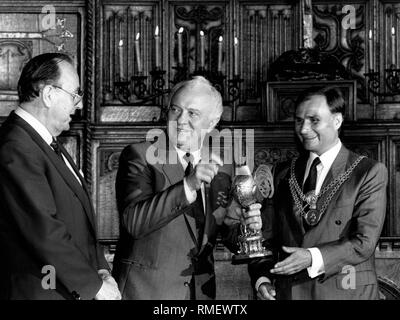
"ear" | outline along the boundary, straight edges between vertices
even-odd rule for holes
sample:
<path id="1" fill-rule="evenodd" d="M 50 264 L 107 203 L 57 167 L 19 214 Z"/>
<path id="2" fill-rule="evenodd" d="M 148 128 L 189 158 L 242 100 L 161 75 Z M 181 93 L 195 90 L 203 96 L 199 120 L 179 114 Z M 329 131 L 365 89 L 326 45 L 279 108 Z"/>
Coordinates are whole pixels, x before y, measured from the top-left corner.
<path id="1" fill-rule="evenodd" d="M 40 98 L 42 99 L 43 103 L 46 107 L 50 107 L 52 103 L 52 93 L 53 87 L 49 85 L 45 85 L 41 91 L 40 92 Z"/>
<path id="2" fill-rule="evenodd" d="M 341 126 L 343 122 L 343 117 L 342 113 L 335 113 L 334 116 L 334 125 L 336 130 L 340 130 L 339 129 Z"/>
<path id="3" fill-rule="evenodd" d="M 209 127 L 207 131 L 207 133 L 210 133 L 215 127 L 218 123 L 220 119 L 220 116 L 217 116 L 219 117 L 212 119 L 214 120 L 210 120 Z"/>

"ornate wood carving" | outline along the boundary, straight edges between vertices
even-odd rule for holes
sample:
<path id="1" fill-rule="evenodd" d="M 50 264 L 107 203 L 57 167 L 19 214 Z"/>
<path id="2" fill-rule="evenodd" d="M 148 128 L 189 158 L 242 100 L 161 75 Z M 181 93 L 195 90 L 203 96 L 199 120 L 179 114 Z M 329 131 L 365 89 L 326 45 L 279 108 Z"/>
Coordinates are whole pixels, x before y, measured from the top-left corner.
<path id="1" fill-rule="evenodd" d="M 119 218 L 116 205 L 115 180 L 118 166 L 118 162 L 120 151 L 113 149 L 111 150 L 107 148 L 98 150 L 100 170 L 98 180 L 97 216 L 98 218 L 98 236 L 102 239 L 117 239 L 119 236 Z"/>
<path id="2" fill-rule="evenodd" d="M 356 82 L 353 80 L 348 80 L 346 81 L 283 81 L 267 82 L 264 90 L 263 101 L 265 115 L 268 122 L 293 121 L 293 117 L 295 109 L 295 102 L 299 94 L 310 87 L 331 86 L 336 86 L 340 88 L 343 94 L 346 104 L 345 116 L 347 120 L 353 121 L 357 119 L 356 114 Z"/>
<path id="3" fill-rule="evenodd" d="M 350 28 L 346 29 L 342 27 L 342 20 L 348 14 L 342 12 L 343 4 L 317 4 L 315 0 L 313 4 L 314 26 L 314 41 L 320 50 L 327 53 L 332 58 L 336 58 L 338 62 L 342 63 L 352 78 L 357 80 L 358 86 L 357 94 L 360 101 L 366 101 L 366 88 L 363 74 L 368 71 L 368 62 L 366 65 L 367 58 L 365 49 L 368 43 L 368 33 L 365 22 L 367 9 L 367 5 L 363 3 L 351 4 L 355 8 L 356 20 L 355 29 Z"/>
<path id="4" fill-rule="evenodd" d="M 114 95 L 114 82 L 122 80 L 120 72 L 122 67 L 124 74 L 124 79 L 129 79 L 133 76 L 138 75 L 142 72 L 146 76 L 153 69 L 155 55 L 153 41 L 156 25 L 159 25 L 158 15 L 159 5 L 157 2 L 150 3 L 139 6 L 105 5 L 103 8 L 103 17 L 102 26 L 103 30 L 102 39 L 103 44 L 102 49 L 103 53 L 102 58 L 104 67 L 102 71 L 103 75 L 103 104 L 121 104 L 116 99 Z M 134 40 L 138 32 L 140 35 L 140 60 L 142 64 L 143 71 L 138 70 Z M 122 62 L 118 47 L 121 39 L 123 43 Z M 149 78 L 145 80 L 147 88 L 152 85 Z"/>
<path id="5" fill-rule="evenodd" d="M 79 32 L 80 24 L 80 15 L 77 8 L 66 8 L 61 5 L 55 7 L 54 25 L 44 29 L 42 22 L 45 16 L 41 12 L 43 5 L 34 4 L 27 2 L 14 7 L 12 2 L 5 2 L 0 5 L 0 117 L 4 117 L 8 115 L 11 110 L 15 108 L 18 102 L 17 91 L 17 83 L 23 67 L 30 58 L 44 52 L 60 51 L 70 53 L 79 66 L 81 59 L 78 49 L 81 39 Z M 80 119 L 78 114 L 74 119 Z"/>
<path id="6" fill-rule="evenodd" d="M 17 85 L 18 79 L 23 67 L 27 61 L 31 58 L 32 52 L 32 41 L 26 41 L 14 40 L 1 40 L 0 43 L 0 91 L 17 90 Z"/>

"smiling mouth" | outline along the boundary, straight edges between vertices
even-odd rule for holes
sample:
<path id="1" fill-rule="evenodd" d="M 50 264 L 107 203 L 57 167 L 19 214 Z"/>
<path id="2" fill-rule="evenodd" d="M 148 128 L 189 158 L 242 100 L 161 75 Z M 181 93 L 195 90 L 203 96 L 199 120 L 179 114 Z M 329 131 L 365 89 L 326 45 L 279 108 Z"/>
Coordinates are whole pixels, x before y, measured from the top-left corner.
<path id="1" fill-rule="evenodd" d="M 317 138 L 317 136 L 311 137 L 304 137 L 303 135 L 303 139 L 306 140 L 312 140 L 316 138 Z"/>

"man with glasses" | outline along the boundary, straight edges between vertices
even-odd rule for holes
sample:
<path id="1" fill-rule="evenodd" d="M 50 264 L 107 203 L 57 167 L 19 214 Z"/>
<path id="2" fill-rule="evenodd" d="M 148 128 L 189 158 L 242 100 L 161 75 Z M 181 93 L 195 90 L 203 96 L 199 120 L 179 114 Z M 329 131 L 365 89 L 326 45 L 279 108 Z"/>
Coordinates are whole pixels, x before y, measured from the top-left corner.
<path id="1" fill-rule="evenodd" d="M 9 115 L 0 130 L 0 241 L 3 251 L 2 262 L 0 266 L 0 299 L 120 299 L 120 294 L 116 283 L 111 275 L 101 247 L 97 241 L 94 211 L 85 181 L 71 157 L 56 139 L 63 131 L 69 130 L 71 118 L 77 109 L 82 109 L 82 93 L 79 87 L 79 77 L 69 56 L 59 53 L 47 53 L 35 57 L 29 61 L 23 70 L 18 83 L 19 107 Z"/>
<path id="2" fill-rule="evenodd" d="M 59 86 L 53 85 L 53 87 L 61 90 L 68 94 L 73 98 L 74 104 L 75 106 L 79 104 L 82 100 L 83 96 L 83 91 L 79 88 L 78 88 L 76 93 L 70 92 L 66 90 Z"/>

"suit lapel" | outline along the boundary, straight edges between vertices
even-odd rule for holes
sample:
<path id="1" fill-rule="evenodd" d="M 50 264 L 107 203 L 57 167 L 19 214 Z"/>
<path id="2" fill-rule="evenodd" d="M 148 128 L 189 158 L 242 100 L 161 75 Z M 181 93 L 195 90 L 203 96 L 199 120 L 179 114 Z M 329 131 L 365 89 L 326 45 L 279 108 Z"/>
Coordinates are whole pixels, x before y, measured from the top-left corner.
<path id="1" fill-rule="evenodd" d="M 329 171 L 321 187 L 321 191 L 342 173 L 345 171 L 346 165 L 348 159 L 349 151 L 343 146 L 342 146 Z"/>
<path id="2" fill-rule="evenodd" d="M 335 179 L 337 179 L 340 175 L 344 173 L 351 164 L 349 162 L 349 156 L 350 154 L 348 149 L 342 146 L 329 171 L 321 187 L 321 191 L 327 186 Z M 323 221 L 325 215 L 329 214 L 329 210 L 330 205 L 336 201 L 337 197 L 340 193 L 343 186 L 341 186 L 331 200 L 326 210 L 320 218 L 320 222 L 309 230 L 304 237 L 303 244 L 301 244 L 305 247 L 311 246 L 320 233 L 323 232 L 319 227 L 322 219 Z M 330 189 L 323 195 L 319 199 L 317 203 L 317 210 L 321 210 L 323 205 L 332 189 Z"/>
<path id="3" fill-rule="evenodd" d="M 85 193 L 84 189 L 82 187 L 77 180 L 65 163 L 60 158 L 33 128 L 28 124 L 21 118 L 14 114 L 12 115 L 14 118 L 15 124 L 19 126 L 27 132 L 35 143 L 37 144 L 46 155 L 57 170 L 66 183 L 75 194 L 82 204 L 90 222 L 92 225 L 94 231 L 95 227 L 93 213 L 89 195 Z M 64 155 L 68 154 L 66 150 L 62 146 L 64 153 Z M 69 162 L 73 161 L 69 156 Z"/>
<path id="4" fill-rule="evenodd" d="M 86 194 L 86 197 L 82 197 L 81 201 L 87 202 L 86 203 L 86 205 L 85 210 L 91 223 L 94 230 L 95 230 L 95 223 L 94 219 L 95 213 L 93 209 L 93 207 L 90 200 L 91 198 L 90 192 L 85 180 L 80 173 L 78 168 L 68 152 L 67 151 L 63 146 L 64 145 L 60 144 L 60 147 L 63 154 L 64 155 L 74 171 L 76 175 L 79 179 L 81 183 L 81 187 L 79 187 L 79 190 L 83 189 Z M 74 179 L 76 182 L 76 177 L 75 179 Z M 68 171 L 70 171 L 69 168 Z"/>
<path id="5" fill-rule="evenodd" d="M 162 164 L 161 167 L 164 174 L 168 180 L 169 185 L 173 185 L 183 180 L 184 176 L 184 172 L 183 167 L 178 158 L 178 154 L 174 148 L 167 149 L 167 150 L 159 148 L 157 150 L 159 155 L 165 157 L 165 159 L 160 159 Z M 184 217 L 187 222 L 187 226 L 195 244 L 198 249 L 199 246 L 199 241 L 196 228 L 196 223 L 194 217 L 193 217 L 186 213 L 186 212 L 191 209 L 190 205 L 188 209 L 183 213 L 186 216 Z"/>
<path id="6" fill-rule="evenodd" d="M 324 180 L 323 184 L 322 184 L 320 192 L 333 181 L 338 178 L 341 174 L 345 172 L 349 154 L 349 151 L 343 146 L 342 146 L 330 169 L 327 174 L 326 178 Z M 327 192 L 322 195 L 319 199 L 317 203 L 317 209 L 320 211 L 331 190 L 328 190 Z"/>

